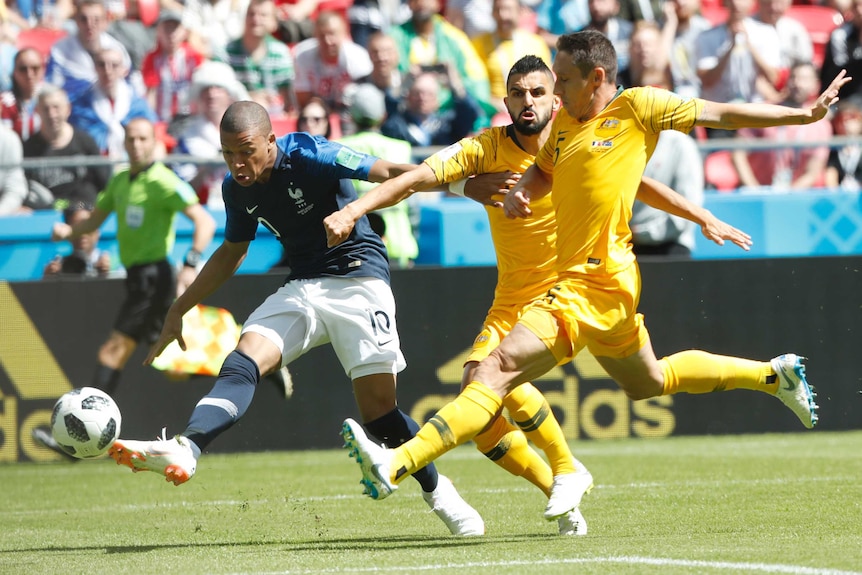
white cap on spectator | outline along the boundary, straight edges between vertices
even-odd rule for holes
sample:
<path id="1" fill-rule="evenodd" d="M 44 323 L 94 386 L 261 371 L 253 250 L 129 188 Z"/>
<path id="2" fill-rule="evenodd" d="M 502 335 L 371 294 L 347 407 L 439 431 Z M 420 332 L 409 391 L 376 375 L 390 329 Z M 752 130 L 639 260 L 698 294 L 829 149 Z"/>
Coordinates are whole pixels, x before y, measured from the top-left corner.
<path id="1" fill-rule="evenodd" d="M 159 13 L 157 24 L 164 22 L 171 21 L 175 21 L 181 23 L 183 22 L 182 14 L 178 11 L 167 9 L 168 10 L 162 9 Z"/>
<path id="2" fill-rule="evenodd" d="M 385 117 L 386 113 L 385 95 L 381 90 L 371 83 L 363 83 L 356 87 L 352 94 L 349 110 L 351 116 L 355 122 L 360 123 L 364 121 L 376 124 L 382 122 Z"/>
<path id="3" fill-rule="evenodd" d="M 225 89 L 230 95 L 234 101 L 244 100 L 248 100 L 249 96 L 247 90 L 236 78 L 234 70 L 226 63 L 214 61 L 205 61 L 193 72 L 191 83 L 191 98 L 196 101 L 200 96 L 201 91 L 206 87 L 215 86 Z"/>

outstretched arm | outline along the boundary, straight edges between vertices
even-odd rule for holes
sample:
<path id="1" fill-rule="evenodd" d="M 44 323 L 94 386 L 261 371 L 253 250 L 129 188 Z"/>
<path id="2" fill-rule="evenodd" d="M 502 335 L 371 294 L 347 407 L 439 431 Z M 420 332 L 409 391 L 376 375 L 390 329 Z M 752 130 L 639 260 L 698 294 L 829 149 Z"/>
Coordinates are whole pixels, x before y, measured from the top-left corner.
<path id="1" fill-rule="evenodd" d="M 199 257 L 209 245 L 214 235 L 216 225 L 211 215 L 200 204 L 196 203 L 187 207 L 182 213 L 193 222 L 193 235 L 191 251 Z M 181 295 L 197 276 L 196 261 L 183 266 L 177 277 L 177 294 Z"/>
<path id="2" fill-rule="evenodd" d="M 88 218 L 80 221 L 71 226 L 63 222 L 58 222 L 54 224 L 52 232 L 52 241 L 70 240 L 92 232 L 98 229 L 111 213 L 95 207 Z"/>
<path id="3" fill-rule="evenodd" d="M 394 205 L 402 201 L 417 191 L 425 190 L 438 184 L 438 180 L 430 167 L 422 164 L 393 178 L 376 187 L 358 199 L 326 217 L 322 222 L 326 231 L 328 247 L 332 247 L 340 244 L 348 238 L 358 220 L 364 215 L 372 211 Z M 392 166 L 404 166 L 399 164 L 386 163 Z"/>
<path id="4" fill-rule="evenodd" d="M 797 124 L 809 124 L 823 119 L 831 106 L 837 103 L 839 90 L 853 78 L 846 77 L 846 70 L 842 70 L 812 105 L 807 108 L 797 108 L 768 104 L 742 103 L 722 103 L 707 101 L 701 114 L 696 123 L 701 126 L 723 129 L 737 129 L 747 127 L 755 128 Z"/>
<path id="5" fill-rule="evenodd" d="M 411 171 L 417 167 L 415 164 L 398 164 L 381 159 L 377 159 L 369 170 L 368 181 L 376 183 L 386 182 L 391 179 Z"/>
<path id="6" fill-rule="evenodd" d="M 717 218 L 708 210 L 691 202 L 667 186 L 656 180 L 644 176 L 637 192 L 637 199 L 652 207 L 693 222 L 700 226 L 704 236 L 719 245 L 724 245 L 726 239 L 748 252 L 752 243 L 749 235 Z"/>

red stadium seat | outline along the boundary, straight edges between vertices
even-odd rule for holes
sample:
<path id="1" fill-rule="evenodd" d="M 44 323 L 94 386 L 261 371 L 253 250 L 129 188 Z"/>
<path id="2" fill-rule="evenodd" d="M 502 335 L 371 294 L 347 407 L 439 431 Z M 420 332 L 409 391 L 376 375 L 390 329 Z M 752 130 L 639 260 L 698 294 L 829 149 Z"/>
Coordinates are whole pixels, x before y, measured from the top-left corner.
<path id="1" fill-rule="evenodd" d="M 736 170 L 733 164 L 730 151 L 726 150 L 721 150 L 707 154 L 705 159 L 704 172 L 706 183 L 720 192 L 731 192 L 736 190 L 740 186 L 740 181 Z"/>
<path id="2" fill-rule="evenodd" d="M 720 4 L 708 5 L 704 4 L 701 8 L 701 15 L 714 26 L 720 25 L 727 21 L 728 15 L 728 9 Z"/>
<path id="3" fill-rule="evenodd" d="M 786 15 L 802 23 L 810 35 L 814 49 L 814 63 L 818 68 L 822 65 L 831 32 L 843 23 L 843 16 L 836 10 L 827 6 L 813 5 L 790 5 Z"/>
<path id="4" fill-rule="evenodd" d="M 159 0 L 137 0 L 138 16 L 142 24 L 147 27 L 153 26 L 157 21 L 160 11 L 160 4 Z"/>
<path id="5" fill-rule="evenodd" d="M 18 50 L 26 48 L 34 48 L 46 57 L 49 55 L 51 48 L 56 41 L 67 35 L 66 31 L 42 27 L 36 27 L 26 30 L 21 30 L 18 35 L 17 40 L 17 46 Z"/>
<path id="6" fill-rule="evenodd" d="M 271 118 L 272 127 L 276 137 L 281 137 L 291 132 L 296 131 L 297 119 L 295 116 L 284 116 L 280 117 L 275 117 Z"/>

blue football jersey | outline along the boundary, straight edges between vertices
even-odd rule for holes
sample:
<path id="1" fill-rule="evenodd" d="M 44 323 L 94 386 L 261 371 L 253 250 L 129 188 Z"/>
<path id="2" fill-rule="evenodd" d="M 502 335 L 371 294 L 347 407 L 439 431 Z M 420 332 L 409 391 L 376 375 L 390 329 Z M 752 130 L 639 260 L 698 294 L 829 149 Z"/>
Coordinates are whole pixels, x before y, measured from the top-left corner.
<path id="1" fill-rule="evenodd" d="M 346 242 L 328 249 L 323 219 L 358 198 L 350 179 L 367 180 L 370 169 L 377 158 L 328 140 L 299 131 L 276 139 L 277 156 L 269 182 L 245 188 L 236 183 L 228 172 L 222 186 L 223 196 L 226 209 L 225 240 L 232 242 L 242 242 L 254 240 L 259 225 L 265 226 L 278 238 L 284 248 L 290 270 L 288 280 L 336 276 L 376 277 L 389 282 L 389 267 L 385 247 L 379 236 L 372 230 L 366 217 L 360 218 Z"/>

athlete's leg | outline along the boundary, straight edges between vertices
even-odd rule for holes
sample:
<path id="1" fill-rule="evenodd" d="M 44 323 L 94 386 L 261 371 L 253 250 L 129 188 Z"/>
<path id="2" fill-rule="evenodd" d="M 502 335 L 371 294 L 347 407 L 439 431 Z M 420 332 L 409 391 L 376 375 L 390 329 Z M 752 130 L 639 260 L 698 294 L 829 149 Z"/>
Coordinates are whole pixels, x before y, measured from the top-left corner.
<path id="1" fill-rule="evenodd" d="M 489 356 L 479 364 L 474 375 L 474 380 L 461 392 L 457 398 L 445 406 L 424 425 L 414 439 L 395 449 L 391 468 L 392 478 L 396 483 L 405 476 L 425 466 L 450 449 L 471 439 L 486 427 L 502 408 L 502 398 L 518 385 L 543 375 L 559 362 L 542 340 L 525 327 L 518 323 Z"/>
<path id="2" fill-rule="evenodd" d="M 522 430 L 514 426 L 500 414 L 492 419 L 488 426 L 473 438 L 478 450 L 493 462 L 513 475 L 523 477 L 538 487 L 545 495 L 549 495 L 553 477 L 550 467 L 528 443 L 527 437 Z M 471 382 L 478 362 L 470 361 L 465 366 L 462 378 L 462 390 Z M 517 389 L 529 386 L 525 383 Z"/>
<path id="3" fill-rule="evenodd" d="M 778 386 L 776 376 L 769 363 L 713 354 L 697 350 L 688 350 L 657 360 L 648 338 L 647 343 L 634 354 L 624 358 L 597 356 L 596 359 L 632 400 L 637 400 L 682 392 L 691 393 L 704 393 L 741 388 L 763 391 L 774 394 Z"/>
<path id="4" fill-rule="evenodd" d="M 353 391 L 363 424 L 372 436 L 390 448 L 398 447 L 415 436 L 420 426 L 406 414 L 397 408 L 396 395 L 396 377 L 390 373 L 381 373 L 356 378 L 353 382 Z M 437 487 L 438 477 L 436 467 L 432 464 L 414 472 L 413 476 L 420 484 L 424 492 L 431 492 Z"/>
<path id="5" fill-rule="evenodd" d="M 281 367 L 281 350 L 270 340 L 258 333 L 245 331 L 241 336 L 236 349 L 227 356 L 212 390 L 198 402 L 193 411 L 186 429 L 182 434 L 195 444 L 197 455 L 216 437 L 229 428 L 243 416 L 251 402 L 260 376 Z"/>
<path id="6" fill-rule="evenodd" d="M 224 361 L 218 379 L 209 394 L 200 400 L 193 411 L 186 429 L 182 435 L 153 441 L 117 440 L 108 452 L 115 461 L 136 471 L 147 470 L 165 475 L 166 480 L 178 485 L 189 480 L 196 472 L 196 462 L 204 448 L 218 435 L 229 428 L 243 416 L 251 402 L 261 371 L 270 371 L 281 364 L 281 351 L 277 345 L 258 333 L 244 332 L 236 349 Z"/>
<path id="7" fill-rule="evenodd" d="M 129 359 L 137 348 L 137 343 L 132 337 L 113 329 L 107 340 L 103 343 L 98 352 L 98 365 L 91 384 L 111 395 L 114 393 L 118 385 L 121 373 Z"/>

